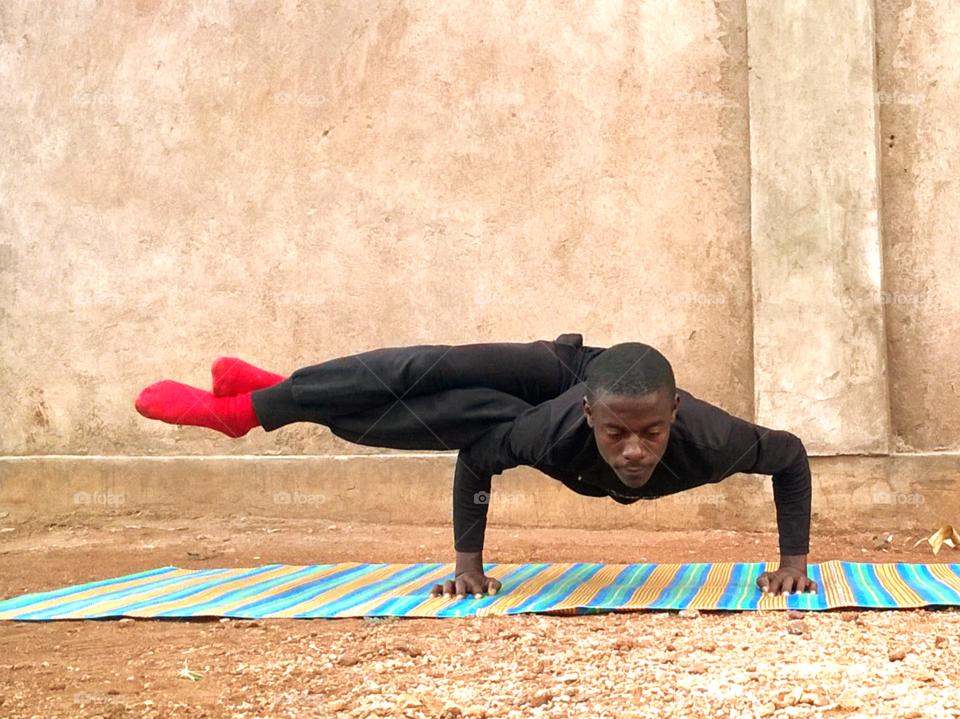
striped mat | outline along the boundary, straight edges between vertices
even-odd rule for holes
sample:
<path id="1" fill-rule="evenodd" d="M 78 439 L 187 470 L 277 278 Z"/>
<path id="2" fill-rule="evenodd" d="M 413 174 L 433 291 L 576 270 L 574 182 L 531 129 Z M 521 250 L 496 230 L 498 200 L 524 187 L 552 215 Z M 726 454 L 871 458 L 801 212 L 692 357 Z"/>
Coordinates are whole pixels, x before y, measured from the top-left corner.
<path id="1" fill-rule="evenodd" d="M 120 617 L 175 618 L 212 616 L 243 618 L 320 618 L 376 616 L 447 617 L 535 613 L 580 614 L 648 609 L 752 610 L 779 609 L 825 610 L 843 607 L 890 608 L 960 605 L 960 564 L 868 564 L 831 561 L 809 566 L 809 574 L 820 586 L 818 595 L 763 596 L 754 583 L 760 574 L 777 566 L 762 563 L 666 564 L 487 564 L 487 574 L 501 580 L 503 588 L 498 596 L 460 600 L 428 597 L 433 585 L 452 576 L 453 564 L 339 564 L 304 566 L 276 565 L 242 569 L 185 570 L 169 566 L 128 576 L 0 601 L 0 619 L 34 621 Z"/>

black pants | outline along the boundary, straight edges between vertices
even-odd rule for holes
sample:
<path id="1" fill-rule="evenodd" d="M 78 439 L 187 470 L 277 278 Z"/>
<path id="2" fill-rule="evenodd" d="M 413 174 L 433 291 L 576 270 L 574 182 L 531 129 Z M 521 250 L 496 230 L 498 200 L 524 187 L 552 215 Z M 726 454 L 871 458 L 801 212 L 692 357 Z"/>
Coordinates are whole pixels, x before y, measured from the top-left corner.
<path id="1" fill-rule="evenodd" d="M 430 345 L 380 349 L 331 360 L 295 371 L 288 379 L 272 387 L 251 393 L 254 409 L 263 429 L 270 431 L 294 422 L 313 422 L 327 426 L 337 436 L 356 444 L 399 449 L 428 450 L 456 450 L 468 447 L 496 424 L 511 421 L 529 408 L 554 398 L 582 380 L 587 364 L 604 349 L 582 346 L 582 335 L 568 333 L 551 342 Z"/>

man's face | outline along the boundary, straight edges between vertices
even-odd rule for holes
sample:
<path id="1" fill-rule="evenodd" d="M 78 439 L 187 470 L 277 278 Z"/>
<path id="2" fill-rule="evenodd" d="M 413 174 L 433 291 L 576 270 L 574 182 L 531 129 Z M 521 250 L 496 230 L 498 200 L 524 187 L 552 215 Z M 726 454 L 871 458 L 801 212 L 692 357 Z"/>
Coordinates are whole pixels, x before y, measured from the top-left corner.
<path id="1" fill-rule="evenodd" d="M 639 488 L 648 482 L 655 468 L 666 450 L 672 424 L 675 420 L 679 404 L 679 395 L 662 390 L 634 397 L 606 396 L 591 403 L 584 397 L 583 408 L 588 424 L 593 430 L 600 455 L 614 470 L 620 480 L 630 488 Z"/>

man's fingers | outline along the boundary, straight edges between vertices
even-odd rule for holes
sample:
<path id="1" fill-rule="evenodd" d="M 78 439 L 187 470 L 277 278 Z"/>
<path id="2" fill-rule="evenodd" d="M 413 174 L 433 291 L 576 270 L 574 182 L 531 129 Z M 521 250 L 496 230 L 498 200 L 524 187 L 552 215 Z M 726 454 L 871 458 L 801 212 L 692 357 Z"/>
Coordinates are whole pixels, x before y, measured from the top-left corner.
<path id="1" fill-rule="evenodd" d="M 797 582 L 797 578 L 793 576 L 788 576 L 783 579 L 781 583 L 781 595 L 789 595 L 793 590 Z"/>
<path id="2" fill-rule="evenodd" d="M 490 579 L 487 588 L 488 594 L 492 596 L 498 593 L 502 586 L 498 580 L 494 579 Z"/>
<path id="3" fill-rule="evenodd" d="M 770 576 L 767 572 L 760 575 L 756 583 L 763 593 L 768 593 L 770 589 Z"/>
<path id="4" fill-rule="evenodd" d="M 430 593 L 430 597 L 436 597 L 443 593 L 443 587 L 439 584 L 435 584 Z"/>
<path id="5" fill-rule="evenodd" d="M 775 595 L 779 593 L 782 585 L 780 580 L 774 573 L 768 573 L 761 576 L 760 580 L 757 582 L 761 584 L 761 590 L 770 595 Z"/>

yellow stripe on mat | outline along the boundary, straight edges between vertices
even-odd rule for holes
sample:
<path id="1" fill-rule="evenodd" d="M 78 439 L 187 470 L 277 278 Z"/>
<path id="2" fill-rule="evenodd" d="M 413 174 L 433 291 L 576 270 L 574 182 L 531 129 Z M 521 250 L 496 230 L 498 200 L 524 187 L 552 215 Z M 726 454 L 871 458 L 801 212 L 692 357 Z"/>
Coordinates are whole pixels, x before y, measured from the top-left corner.
<path id="1" fill-rule="evenodd" d="M 656 567 L 623 605 L 630 608 L 645 608 L 651 604 L 675 578 L 678 572 L 684 565 L 678 564 L 661 564 Z"/>
<path id="2" fill-rule="evenodd" d="M 926 604 L 922 597 L 910 588 L 896 570 L 896 566 L 892 564 L 878 564 L 876 568 L 877 575 L 885 589 L 894 597 L 899 605 L 903 607 L 918 607 Z"/>
<path id="3" fill-rule="evenodd" d="M 80 601 L 96 597 L 105 593 L 119 591 L 127 591 L 134 588 L 166 579 L 189 576 L 193 570 L 176 569 L 159 577 L 154 575 L 127 582 L 121 582 L 105 587 L 101 586 L 92 588 L 65 596 L 51 598 L 28 606 L 25 610 L 31 612 L 42 611 L 56 607 L 66 602 Z"/>
<path id="4" fill-rule="evenodd" d="M 725 591 L 730 581 L 735 563 L 716 563 L 711 566 L 703 585 L 688 603 L 688 607 L 707 610 L 716 609 L 719 600 Z"/>
<path id="5" fill-rule="evenodd" d="M 446 576 L 456 569 L 454 564 L 445 564 L 425 575 L 421 576 L 402 585 L 393 590 L 388 594 L 384 594 L 338 614 L 337 616 L 343 616 L 352 617 L 362 615 L 392 598 L 409 594 L 414 588 L 426 582 L 434 582 Z M 299 608 L 294 608 L 299 612 Z"/>
<path id="6" fill-rule="evenodd" d="M 525 581 L 509 594 L 502 597 L 489 606 L 477 608 L 477 616 L 489 616 L 504 615 L 510 609 L 528 600 L 542 590 L 544 586 L 559 578 L 574 565 L 570 563 L 551 564 L 535 576 Z"/>
<path id="7" fill-rule="evenodd" d="M 371 573 L 367 573 L 343 584 L 339 585 L 313 597 L 308 600 L 288 609 L 270 612 L 270 617 L 284 617 L 291 616 L 290 612 L 301 613 L 306 613 L 325 604 L 341 599 L 356 590 L 361 589 L 373 583 L 385 580 L 402 571 L 408 569 L 410 565 L 389 565 Z"/>

